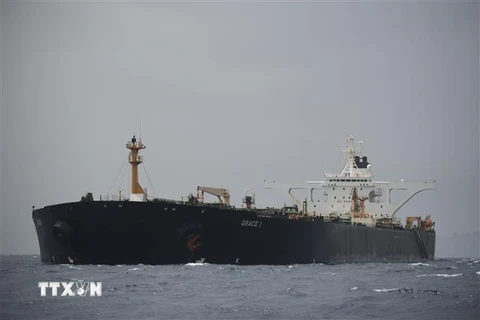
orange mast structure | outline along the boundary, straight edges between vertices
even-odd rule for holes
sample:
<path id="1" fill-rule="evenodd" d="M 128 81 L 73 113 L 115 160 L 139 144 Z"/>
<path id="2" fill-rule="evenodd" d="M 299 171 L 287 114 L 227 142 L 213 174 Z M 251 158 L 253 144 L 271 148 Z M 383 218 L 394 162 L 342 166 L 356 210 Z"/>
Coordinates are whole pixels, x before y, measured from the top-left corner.
<path id="1" fill-rule="evenodd" d="M 126 147 L 130 152 L 128 160 L 131 165 L 131 182 L 130 201 L 146 201 L 146 194 L 144 190 L 141 186 L 138 181 L 138 165 L 143 162 L 143 156 L 139 156 L 139 150 L 145 149 L 147 147 L 141 142 L 140 138 L 137 142 L 135 134 L 131 140 L 131 141 L 127 142 Z"/>

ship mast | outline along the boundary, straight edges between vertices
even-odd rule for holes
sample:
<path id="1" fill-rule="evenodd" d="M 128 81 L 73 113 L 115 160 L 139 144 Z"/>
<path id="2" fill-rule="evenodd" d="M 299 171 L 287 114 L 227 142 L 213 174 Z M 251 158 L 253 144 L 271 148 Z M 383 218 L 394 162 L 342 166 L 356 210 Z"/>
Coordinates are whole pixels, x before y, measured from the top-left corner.
<path id="1" fill-rule="evenodd" d="M 131 165 L 131 186 L 130 201 L 146 201 L 146 194 L 144 190 L 141 186 L 138 181 L 138 165 L 143 162 L 143 157 L 138 154 L 140 150 L 147 148 L 141 141 L 141 137 L 137 142 L 135 134 L 132 139 L 126 144 L 126 148 L 130 150 L 129 156 L 129 160 L 128 160 Z"/>
<path id="2" fill-rule="evenodd" d="M 363 141 L 359 141 L 356 146 L 355 140 L 353 135 L 349 134 L 347 137 L 346 145 L 342 147 L 342 153 L 346 154 L 347 158 L 347 162 L 343 170 L 340 175 L 342 177 L 367 177 L 372 178 L 372 173 L 369 165 L 367 166 L 367 170 L 363 170 L 358 167 L 355 157 L 360 158 L 362 153 Z M 366 157 L 364 157 L 361 159 L 366 161 Z"/>

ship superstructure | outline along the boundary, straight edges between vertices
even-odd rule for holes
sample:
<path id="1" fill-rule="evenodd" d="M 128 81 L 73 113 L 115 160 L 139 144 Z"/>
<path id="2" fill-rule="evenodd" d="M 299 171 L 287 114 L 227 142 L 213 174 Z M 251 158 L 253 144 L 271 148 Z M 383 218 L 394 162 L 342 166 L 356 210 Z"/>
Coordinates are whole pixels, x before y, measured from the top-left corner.
<path id="1" fill-rule="evenodd" d="M 297 205 L 302 208 L 302 213 L 312 216 L 322 216 L 326 221 L 339 219 L 346 223 L 363 225 L 372 227 L 378 225 L 397 227 L 401 227 L 401 221 L 395 214 L 413 197 L 421 191 L 430 190 L 435 190 L 436 186 L 435 181 L 431 183 L 425 182 L 421 183 L 400 181 L 399 182 L 377 181 L 373 179 L 373 171 L 367 157 L 363 155 L 363 140 L 356 143 L 353 135 L 347 135 L 346 145 L 342 146 L 342 152 L 347 160 L 342 172 L 337 174 L 325 173 L 323 181 L 309 181 L 303 184 L 266 183 L 264 187 L 279 189 L 288 194 Z M 395 190 L 406 190 L 406 196 L 398 202 L 393 203 L 391 193 Z M 293 190 L 306 190 L 308 195 L 305 199 L 299 199 L 293 194 Z"/>

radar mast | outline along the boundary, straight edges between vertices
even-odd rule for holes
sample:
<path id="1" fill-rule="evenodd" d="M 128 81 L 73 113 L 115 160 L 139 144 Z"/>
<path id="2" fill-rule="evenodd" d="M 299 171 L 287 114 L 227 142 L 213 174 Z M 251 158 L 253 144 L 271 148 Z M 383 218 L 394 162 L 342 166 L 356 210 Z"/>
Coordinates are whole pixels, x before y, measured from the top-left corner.
<path id="1" fill-rule="evenodd" d="M 138 181 L 138 165 L 143 162 L 143 156 L 139 156 L 139 151 L 147 147 L 142 143 L 141 138 L 137 141 L 137 140 L 134 134 L 133 137 L 126 145 L 126 148 L 130 150 L 129 156 L 128 160 L 131 165 L 131 186 L 130 201 L 146 201 L 146 192 L 141 186 Z"/>

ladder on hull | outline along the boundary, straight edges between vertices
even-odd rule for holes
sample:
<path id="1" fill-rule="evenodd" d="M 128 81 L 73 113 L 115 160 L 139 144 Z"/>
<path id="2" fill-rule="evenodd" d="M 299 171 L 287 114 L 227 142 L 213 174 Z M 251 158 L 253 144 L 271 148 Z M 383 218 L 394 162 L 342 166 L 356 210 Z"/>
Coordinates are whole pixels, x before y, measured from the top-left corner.
<path id="1" fill-rule="evenodd" d="M 415 231 L 416 239 L 423 259 L 428 259 L 428 253 L 426 249 L 424 241 L 419 229 L 417 228 Z"/>

